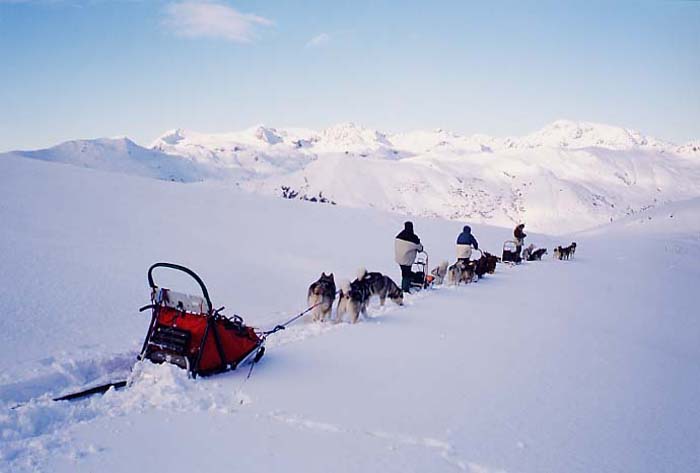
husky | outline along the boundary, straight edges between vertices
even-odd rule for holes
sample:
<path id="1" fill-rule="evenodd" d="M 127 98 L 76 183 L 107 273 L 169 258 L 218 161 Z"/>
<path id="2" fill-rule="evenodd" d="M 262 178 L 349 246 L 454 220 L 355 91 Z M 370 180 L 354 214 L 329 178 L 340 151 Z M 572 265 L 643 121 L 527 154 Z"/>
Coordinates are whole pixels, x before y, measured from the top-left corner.
<path id="1" fill-rule="evenodd" d="M 446 276 L 449 263 L 447 260 L 443 260 L 440 264 L 431 271 L 431 275 L 435 276 L 434 283 L 436 285 L 442 285 L 444 281 Z"/>
<path id="2" fill-rule="evenodd" d="M 530 261 L 540 261 L 545 254 L 547 254 L 547 250 L 544 248 L 539 248 L 541 249 L 534 250 L 531 254 L 528 259 Z"/>
<path id="3" fill-rule="evenodd" d="M 480 280 L 487 273 L 492 275 L 495 271 L 498 259 L 497 257 L 487 252 L 483 252 L 481 258 L 475 261 L 475 266 L 474 270 L 476 275 Z"/>
<path id="4" fill-rule="evenodd" d="M 534 244 L 530 244 L 529 246 L 525 248 L 522 252 L 522 259 L 526 261 L 531 261 L 531 256 L 535 250 L 535 246 Z"/>
<path id="5" fill-rule="evenodd" d="M 575 253 L 576 245 L 574 242 L 572 245 L 566 247 L 558 246 L 554 251 L 554 258 L 561 260 L 569 260 L 571 256 Z"/>
<path id="6" fill-rule="evenodd" d="M 570 245 L 561 249 L 563 256 L 563 258 L 567 260 L 573 257 L 575 253 L 577 245 L 576 242 L 572 242 Z"/>
<path id="7" fill-rule="evenodd" d="M 498 257 L 487 252 L 484 252 L 483 257 L 486 258 L 486 270 L 488 274 L 494 274 L 497 266 L 497 263 L 501 261 L 502 260 Z"/>
<path id="8" fill-rule="evenodd" d="M 477 277 L 475 271 L 475 262 L 459 260 L 448 268 L 448 282 L 452 285 L 458 285 L 462 282 L 467 283 L 467 284 L 475 281 Z"/>
<path id="9" fill-rule="evenodd" d="M 560 252 L 563 260 L 568 260 L 570 259 L 571 251 L 571 247 L 567 246 L 568 247 L 560 247 Z"/>
<path id="10" fill-rule="evenodd" d="M 375 295 L 379 297 L 381 306 L 384 306 L 386 298 L 388 297 L 398 305 L 403 305 L 403 292 L 391 278 L 379 272 L 371 272 L 361 271 L 361 278 L 359 273 L 357 278 L 367 285 L 369 291 L 370 297 Z"/>
<path id="11" fill-rule="evenodd" d="M 353 282 L 345 281 L 341 284 L 337 309 L 337 315 L 336 322 L 342 322 L 346 312 L 350 313 L 351 323 L 356 323 L 359 319 L 360 315 L 366 316 L 366 311 L 370 296 L 369 284 L 363 279 L 355 279 Z"/>
<path id="12" fill-rule="evenodd" d="M 319 321 L 323 322 L 330 315 L 336 294 L 336 287 L 333 273 L 326 275 L 324 271 L 318 280 L 311 284 L 308 290 L 307 299 L 309 306 L 315 306 L 312 312 L 312 320 L 315 322 Z"/>

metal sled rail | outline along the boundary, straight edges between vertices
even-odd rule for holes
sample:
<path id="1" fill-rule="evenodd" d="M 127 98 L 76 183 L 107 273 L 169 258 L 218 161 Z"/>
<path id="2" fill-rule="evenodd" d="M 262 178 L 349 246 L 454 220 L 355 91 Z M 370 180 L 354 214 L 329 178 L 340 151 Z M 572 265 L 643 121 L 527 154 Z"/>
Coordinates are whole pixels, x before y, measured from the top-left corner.
<path id="1" fill-rule="evenodd" d="M 112 388 L 117 389 L 121 389 L 127 386 L 127 380 L 121 380 L 107 383 L 60 396 L 52 399 L 53 402 L 64 401 L 72 401 L 82 399 L 97 394 L 103 394 Z M 10 407 L 11 411 L 26 406 L 31 401 L 27 401 Z"/>
<path id="2" fill-rule="evenodd" d="M 97 386 L 80 391 L 72 393 L 55 398 L 51 399 L 54 401 L 68 401 L 75 400 L 91 396 L 95 394 L 102 394 L 106 392 L 111 388 L 118 389 L 124 388 L 127 384 L 126 380 L 112 382 Z"/>

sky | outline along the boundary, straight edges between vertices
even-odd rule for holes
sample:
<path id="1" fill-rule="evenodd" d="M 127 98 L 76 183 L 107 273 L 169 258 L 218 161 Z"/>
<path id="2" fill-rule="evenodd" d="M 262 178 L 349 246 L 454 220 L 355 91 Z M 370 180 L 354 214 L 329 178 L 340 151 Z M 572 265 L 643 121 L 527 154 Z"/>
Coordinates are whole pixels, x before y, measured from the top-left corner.
<path id="1" fill-rule="evenodd" d="M 126 136 L 145 146 L 167 130 L 179 127 L 206 132 L 240 130 L 257 124 L 319 128 L 349 121 L 388 132 L 442 128 L 465 134 L 482 133 L 498 136 L 524 135 L 558 119 L 599 122 L 636 129 L 649 135 L 679 143 L 700 138 L 700 1 L 471 1 L 254 0 L 0 0 L 0 150 L 43 148 L 69 139 Z"/>

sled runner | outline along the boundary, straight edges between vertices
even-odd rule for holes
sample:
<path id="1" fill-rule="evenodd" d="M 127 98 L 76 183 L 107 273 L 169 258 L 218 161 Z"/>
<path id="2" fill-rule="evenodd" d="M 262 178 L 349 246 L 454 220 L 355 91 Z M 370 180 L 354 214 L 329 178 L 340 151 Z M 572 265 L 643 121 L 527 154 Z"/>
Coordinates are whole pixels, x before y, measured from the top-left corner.
<path id="1" fill-rule="evenodd" d="M 517 242 L 512 240 L 508 240 L 503 243 L 502 261 L 503 263 L 519 264 L 522 260 L 518 252 L 517 246 Z"/>
<path id="2" fill-rule="evenodd" d="M 421 250 L 417 255 L 411 269 L 413 273 L 413 278 L 410 283 L 411 288 L 423 289 L 428 287 L 433 280 L 433 276 L 429 274 L 428 267 L 429 269 L 429 260 L 427 252 Z"/>
<path id="3" fill-rule="evenodd" d="M 140 309 L 141 311 L 152 309 L 152 319 L 138 359 L 148 359 L 155 363 L 169 362 L 187 370 L 192 377 L 199 375 L 208 375 L 234 369 L 251 360 L 254 364 L 264 355 L 264 340 L 252 328 L 245 325 L 241 317 L 235 315 L 231 318 L 224 316 L 221 312 L 224 308 L 214 310 L 206 287 L 200 277 L 191 270 L 183 266 L 169 263 L 155 263 L 148 269 L 148 282 L 151 289 L 151 304 Z M 155 285 L 152 271 L 157 268 L 166 268 L 182 272 L 193 278 L 201 288 L 202 296 L 195 296 L 177 292 Z"/>

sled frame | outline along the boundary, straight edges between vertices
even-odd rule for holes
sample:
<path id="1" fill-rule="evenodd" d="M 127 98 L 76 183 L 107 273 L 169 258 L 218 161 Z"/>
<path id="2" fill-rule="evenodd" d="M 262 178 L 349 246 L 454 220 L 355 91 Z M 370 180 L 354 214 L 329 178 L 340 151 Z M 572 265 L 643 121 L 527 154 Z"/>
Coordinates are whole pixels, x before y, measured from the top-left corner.
<path id="1" fill-rule="evenodd" d="M 206 319 L 206 326 L 197 353 L 196 359 L 191 363 L 187 356 L 183 353 L 184 364 L 189 376 L 196 378 L 198 374 L 204 376 L 218 373 L 234 369 L 250 361 L 257 362 L 264 352 L 264 338 L 259 341 L 241 360 L 234 364 L 227 363 L 216 325 L 216 321 L 222 308 L 214 310 L 207 288 L 202 279 L 193 270 L 181 265 L 164 262 L 159 262 L 154 264 L 149 268 L 147 276 L 149 285 L 154 296 L 160 287 L 154 282 L 153 271 L 158 268 L 165 268 L 185 273 L 197 282 L 201 290 L 203 298 L 206 303 L 206 312 L 202 314 Z M 199 366 L 204 350 L 204 345 L 211 330 L 221 363 L 218 369 L 201 372 Z M 158 325 L 158 316 L 162 304 L 153 300 L 151 305 L 140 308 L 140 312 L 151 308 L 152 313 L 151 320 L 138 360 L 146 359 L 148 349 L 151 344 Z M 170 362 L 167 358 L 171 355 L 167 355 L 164 362 Z M 182 366 L 175 362 L 177 366 Z"/>

